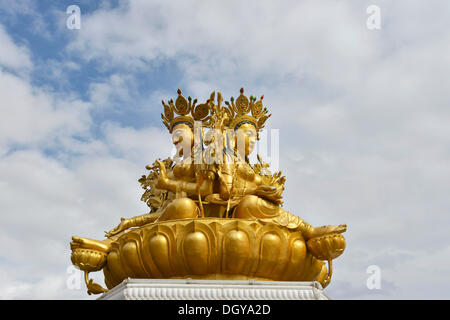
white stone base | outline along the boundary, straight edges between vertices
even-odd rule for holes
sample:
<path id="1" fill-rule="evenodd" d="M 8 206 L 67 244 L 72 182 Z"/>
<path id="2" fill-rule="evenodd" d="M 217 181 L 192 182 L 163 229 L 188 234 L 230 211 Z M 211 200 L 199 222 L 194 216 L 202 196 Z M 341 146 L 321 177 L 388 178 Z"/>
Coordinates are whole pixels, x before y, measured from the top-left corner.
<path id="1" fill-rule="evenodd" d="M 320 283 L 316 282 L 296 282 L 284 281 L 280 282 L 270 281 L 236 280 L 205 280 L 183 279 L 132 279 L 128 278 L 108 292 L 103 294 L 97 299 L 102 300 L 329 300 L 330 298 L 324 294 Z"/>

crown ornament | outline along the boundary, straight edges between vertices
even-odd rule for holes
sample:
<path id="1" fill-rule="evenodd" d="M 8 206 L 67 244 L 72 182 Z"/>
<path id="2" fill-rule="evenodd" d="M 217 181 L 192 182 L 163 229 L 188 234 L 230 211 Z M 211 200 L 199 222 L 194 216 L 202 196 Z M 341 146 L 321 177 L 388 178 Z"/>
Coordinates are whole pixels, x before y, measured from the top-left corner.
<path id="1" fill-rule="evenodd" d="M 197 99 L 192 100 L 190 96 L 186 99 L 182 94 L 181 90 L 177 89 L 178 96 L 174 103 L 173 99 L 171 99 L 167 103 L 162 99 L 162 104 L 164 108 L 164 113 L 161 113 L 161 117 L 164 124 L 166 126 L 170 133 L 172 133 L 174 127 L 178 124 L 185 124 L 189 126 L 194 131 L 194 121 L 200 121 L 204 122 L 208 121 L 209 117 L 210 108 L 208 103 L 204 103 L 196 105 Z"/>
<path id="2" fill-rule="evenodd" d="M 229 111 L 230 121 L 228 125 L 230 129 L 236 130 L 242 125 L 246 123 L 252 124 L 255 128 L 257 132 L 263 129 L 266 121 L 271 115 L 268 112 L 267 108 L 263 106 L 263 102 L 264 94 L 258 101 L 256 97 L 252 96 L 248 99 L 244 94 L 244 89 L 241 87 L 239 96 L 235 101 L 233 97 L 229 98 L 231 102 L 226 101 L 225 103 L 227 106 Z"/>

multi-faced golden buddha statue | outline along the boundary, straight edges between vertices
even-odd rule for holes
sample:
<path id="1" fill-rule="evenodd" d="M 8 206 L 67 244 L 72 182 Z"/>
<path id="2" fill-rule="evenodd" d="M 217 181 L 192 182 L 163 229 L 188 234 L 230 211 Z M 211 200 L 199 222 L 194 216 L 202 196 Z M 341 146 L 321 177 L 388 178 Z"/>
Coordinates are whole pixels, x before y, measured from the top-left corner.
<path id="1" fill-rule="evenodd" d="M 281 207 L 285 178 L 280 172 L 272 173 L 258 154 L 258 164 L 250 165 L 249 156 L 254 150 L 259 134 L 270 115 L 263 105 L 263 96 L 258 100 L 254 97 L 247 98 L 242 88 L 239 97 L 223 103 L 221 92 L 213 93 L 205 103 L 199 104 L 189 96 L 186 100 L 179 89 L 177 99 L 162 103 L 164 108 L 162 119 L 172 137 L 176 152 L 175 157 L 157 161 L 145 167 L 150 172 L 139 179 L 144 191 L 141 200 L 145 201 L 150 209 L 148 213 L 126 219 L 122 217 L 120 224 L 105 234 L 107 239 L 101 240 L 73 237 L 71 244 L 73 264 L 85 272 L 85 279 L 89 294 L 106 292 L 127 278 L 180 278 L 238 280 L 251 279 L 271 281 L 319 281 L 324 288 L 330 283 L 332 271 L 332 260 L 341 255 L 345 248 L 344 233 L 347 225 L 314 227 Z M 106 289 L 89 279 L 89 272 L 104 271 Z"/>

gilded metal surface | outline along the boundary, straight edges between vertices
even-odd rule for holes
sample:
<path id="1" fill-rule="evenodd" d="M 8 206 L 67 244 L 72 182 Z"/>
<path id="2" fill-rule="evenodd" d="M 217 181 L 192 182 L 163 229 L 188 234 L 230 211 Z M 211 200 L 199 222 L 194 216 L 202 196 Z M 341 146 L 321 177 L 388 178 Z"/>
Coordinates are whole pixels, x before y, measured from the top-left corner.
<path id="1" fill-rule="evenodd" d="M 172 136 L 172 141 L 176 149 L 175 159 L 157 160 L 146 168 L 150 172 L 139 179 L 144 192 L 141 199 L 151 208 L 148 213 L 130 218 L 122 218 L 120 224 L 105 234 L 107 239 L 99 240 L 77 237 L 71 238 L 72 263 L 85 272 L 85 279 L 89 294 L 108 291 L 88 277 L 88 273 L 103 270 L 107 289 L 111 289 L 126 278 L 184 278 L 207 279 L 245 279 L 295 281 L 318 281 L 325 287 L 330 283 L 332 272 L 332 260 L 341 255 L 345 248 L 345 240 L 341 233 L 346 232 L 346 225 L 314 227 L 281 207 L 285 180 L 281 172 L 271 173 L 268 166 L 258 154 L 258 164 L 250 165 L 248 157 L 253 150 L 259 133 L 270 115 L 262 103 L 263 97 L 258 100 L 254 97 L 247 98 L 242 89 L 236 101 L 232 98 L 222 106 L 222 96 L 213 92 L 207 102 L 197 105 L 197 100 L 183 98 L 180 89 L 175 104 L 172 98 L 167 104 L 163 101 L 164 111 L 162 119 Z"/>
<path id="2" fill-rule="evenodd" d="M 272 223 L 264 223 L 257 220 L 212 218 L 186 219 L 149 224 L 143 227 L 129 231 L 112 244 L 108 256 L 107 264 L 104 270 L 106 284 L 110 289 L 128 277 L 135 278 L 182 278 L 205 279 L 245 279 L 307 281 L 317 280 L 322 281 L 327 272 L 323 262 L 313 257 L 308 251 L 301 232 L 288 229 Z"/>

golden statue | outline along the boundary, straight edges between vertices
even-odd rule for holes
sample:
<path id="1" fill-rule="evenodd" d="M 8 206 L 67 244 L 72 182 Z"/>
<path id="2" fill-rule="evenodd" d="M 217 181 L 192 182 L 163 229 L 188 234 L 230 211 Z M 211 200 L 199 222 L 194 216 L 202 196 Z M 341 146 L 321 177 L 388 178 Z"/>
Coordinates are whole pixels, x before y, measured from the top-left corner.
<path id="1" fill-rule="evenodd" d="M 345 248 L 344 233 L 347 225 L 314 227 L 281 207 L 285 178 L 280 172 L 272 173 L 268 170 L 269 165 L 257 156 L 259 164 L 249 164 L 249 157 L 270 114 L 262 102 L 264 98 L 246 97 L 242 88 L 237 99 L 232 98 L 223 105 L 221 92 L 213 93 L 205 103 L 197 105 L 197 100 L 186 99 L 179 88 L 177 100 L 162 101 L 165 113 L 161 114 L 163 122 L 171 134 L 176 150 L 175 159 L 156 160 L 152 165 L 145 168 L 151 172 L 138 180 L 145 191 L 141 199 L 151 208 L 149 213 L 126 219 L 122 218 L 119 225 L 106 233 L 106 240 L 72 237 L 72 263 L 85 272 L 85 279 L 89 295 L 108 291 L 88 277 L 90 272 L 103 270 L 107 288 L 111 289 L 127 278 L 143 278 L 244 279 L 294 281 L 319 281 L 324 288 L 330 283 L 332 272 L 332 260 L 341 255 Z"/>

